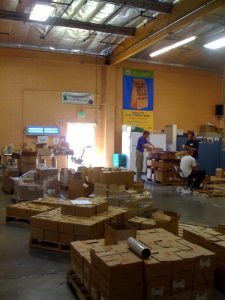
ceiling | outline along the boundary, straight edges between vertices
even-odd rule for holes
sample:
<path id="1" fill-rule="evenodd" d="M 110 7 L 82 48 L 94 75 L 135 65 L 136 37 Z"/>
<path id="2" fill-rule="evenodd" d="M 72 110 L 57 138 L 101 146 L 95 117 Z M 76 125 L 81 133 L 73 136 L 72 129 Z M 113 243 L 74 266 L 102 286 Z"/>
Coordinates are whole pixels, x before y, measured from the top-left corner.
<path id="1" fill-rule="evenodd" d="M 225 1 L 221 0 L 116 0 L 109 1 L 93 0 L 0 0 L 0 47 L 6 47 L 23 48 L 56 52 L 56 51 L 74 54 L 84 54 L 105 57 L 107 60 L 129 49 L 129 53 L 114 63 L 128 58 L 155 63 L 175 64 L 220 70 L 225 70 L 225 48 L 218 50 L 210 50 L 203 47 L 206 42 L 219 37 L 225 36 Z M 135 43 L 147 39 L 163 29 L 158 24 L 166 24 L 164 20 L 172 21 L 174 15 L 183 16 L 188 12 L 188 2 L 192 11 L 191 2 L 204 8 L 202 4 L 212 4 L 220 2 L 218 8 L 198 18 L 194 17 L 183 26 L 178 26 L 171 30 L 167 30 L 165 34 L 152 40 L 139 50 L 130 52 L 129 48 L 135 48 Z M 54 6 L 55 10 L 46 22 L 36 22 L 29 20 L 29 15 L 35 3 L 48 4 Z M 150 58 L 149 53 L 192 35 L 196 35 L 197 39 L 192 43 L 156 57 Z"/>
<path id="2" fill-rule="evenodd" d="M 214 50 L 208 49 L 203 47 L 204 44 L 210 41 L 221 37 L 225 37 L 225 8 L 217 12 L 204 17 L 200 20 L 194 21 L 189 25 L 182 29 L 174 33 L 169 34 L 168 37 L 158 42 L 135 55 L 132 57 L 137 59 L 157 63 L 176 64 L 194 66 L 205 68 L 220 70 L 225 70 L 225 47 L 220 49 Z M 179 41 L 193 35 L 197 35 L 197 39 L 191 43 L 180 47 L 171 51 L 158 56 L 153 58 L 150 57 L 149 54 L 157 50 L 167 46 L 172 43 Z"/>

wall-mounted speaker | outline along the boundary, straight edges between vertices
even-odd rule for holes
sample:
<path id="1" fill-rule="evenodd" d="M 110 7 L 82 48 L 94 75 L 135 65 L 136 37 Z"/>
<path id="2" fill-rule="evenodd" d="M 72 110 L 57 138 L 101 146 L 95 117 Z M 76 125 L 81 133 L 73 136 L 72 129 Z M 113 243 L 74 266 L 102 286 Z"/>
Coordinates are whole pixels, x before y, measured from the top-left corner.
<path id="1" fill-rule="evenodd" d="M 215 114 L 217 116 L 224 116 L 224 105 L 218 104 L 220 105 L 216 105 L 216 109 Z"/>

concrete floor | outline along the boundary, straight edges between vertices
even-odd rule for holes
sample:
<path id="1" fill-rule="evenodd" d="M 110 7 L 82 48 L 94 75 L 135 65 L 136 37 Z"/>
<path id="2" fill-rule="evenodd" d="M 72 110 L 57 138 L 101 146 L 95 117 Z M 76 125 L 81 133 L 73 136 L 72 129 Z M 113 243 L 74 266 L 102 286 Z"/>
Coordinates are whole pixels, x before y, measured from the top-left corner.
<path id="1" fill-rule="evenodd" d="M 0 300 L 38 300 L 42 299 L 49 300 L 65 300 L 76 299 L 67 286 L 66 281 L 66 273 L 70 267 L 70 262 L 69 255 L 35 248 L 30 248 L 28 244 L 29 234 L 29 225 L 14 223 L 4 225 L 0 225 Z M 225 222 L 225 198 L 209 198 L 192 196 L 190 195 L 182 196 L 176 192 L 175 188 L 168 186 L 165 187 L 158 185 L 145 184 L 153 192 L 155 206 L 161 209 L 177 211 L 181 216 L 181 221 L 191 223 L 215 226 Z M 0 192 L 0 208 L 4 208 L 10 201 L 10 196 Z M 225 296 L 214 290 L 213 295 L 213 300 L 225 300 Z"/>

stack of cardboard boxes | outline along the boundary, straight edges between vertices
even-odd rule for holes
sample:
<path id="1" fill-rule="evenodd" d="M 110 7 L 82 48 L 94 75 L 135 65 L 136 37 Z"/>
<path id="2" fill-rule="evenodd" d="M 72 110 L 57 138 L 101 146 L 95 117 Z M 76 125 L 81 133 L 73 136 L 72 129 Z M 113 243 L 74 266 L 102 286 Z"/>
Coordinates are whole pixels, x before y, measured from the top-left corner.
<path id="1" fill-rule="evenodd" d="M 32 216 L 43 212 L 48 211 L 53 209 L 53 207 L 45 205 L 43 205 L 35 204 L 29 201 L 25 202 L 22 202 L 6 206 L 6 217 L 12 217 L 16 219 L 20 219 L 29 221 L 31 217 Z"/>
<path id="2" fill-rule="evenodd" d="M 143 260 L 135 255 L 128 247 L 125 241 L 120 242 L 116 245 L 104 246 L 104 240 L 77 242 L 71 243 L 71 249 L 72 265 L 75 272 L 91 295 L 94 300 L 104 299 L 107 300 L 122 300 L 126 299 L 139 300 L 151 300 L 155 299 L 172 300 L 178 300 L 182 299 L 189 300 L 210 299 L 214 268 L 214 254 L 211 252 L 178 237 L 162 229 L 152 229 L 137 232 L 137 239 L 150 247 L 152 253 L 150 258 Z"/>
<path id="3" fill-rule="evenodd" d="M 136 217 L 129 219 L 128 222 L 130 224 L 135 228 L 138 230 L 144 230 L 149 229 L 156 228 L 156 223 L 154 219 L 150 219 L 142 217 L 140 217 L 136 216 Z"/>
<path id="4" fill-rule="evenodd" d="M 112 184 L 120 185 L 124 185 L 128 189 L 133 187 L 134 183 L 134 173 L 135 172 L 121 169 L 106 169 L 101 167 L 87 168 L 86 168 L 82 167 L 84 168 L 79 168 L 79 170 L 82 174 L 82 179 L 85 179 L 84 178 L 88 180 L 88 182 L 95 184 L 96 183 L 100 183 L 105 184 L 108 186 Z"/>
<path id="5" fill-rule="evenodd" d="M 192 225 L 183 224 L 179 226 L 183 229 L 183 237 L 187 240 L 191 242 L 195 243 L 209 250 L 214 252 L 216 255 L 216 261 L 215 286 L 219 289 L 225 292 L 224 282 L 225 272 L 225 237 L 224 232 L 222 233 L 214 229 L 200 226 L 196 226 Z"/>
<path id="6" fill-rule="evenodd" d="M 3 190 L 8 193 L 12 193 L 14 189 L 14 183 L 12 179 L 12 177 L 18 177 L 19 175 L 19 169 L 14 167 L 6 167 L 8 168 L 4 169 L 3 178 Z"/>
<path id="7" fill-rule="evenodd" d="M 172 184 L 174 180 L 174 177 L 173 166 L 178 164 L 179 166 L 179 161 L 176 156 L 176 152 L 171 152 L 167 151 L 161 152 L 154 152 L 149 154 L 149 158 L 147 160 L 147 179 L 158 182 L 162 184 Z"/>
<path id="8" fill-rule="evenodd" d="M 31 244 L 33 240 L 40 242 L 51 242 L 64 244 L 68 244 L 72 241 L 77 240 L 85 240 L 93 238 L 100 238 L 104 237 L 104 226 L 106 222 L 111 221 L 120 222 L 125 219 L 127 210 L 122 208 L 110 207 L 106 210 L 106 203 L 102 202 L 89 207 L 85 207 L 81 205 L 73 205 L 73 209 L 71 210 L 70 204 L 65 204 L 60 208 L 55 209 L 32 217 L 30 222 L 31 226 Z M 90 215 L 93 213 L 99 212 L 98 214 Z M 63 213 L 60 212 L 62 208 Z M 75 213 L 77 215 L 71 215 Z"/>
<path id="9" fill-rule="evenodd" d="M 136 190 L 132 189 L 126 190 L 125 185 L 121 185 L 111 184 L 108 186 L 105 184 L 99 183 L 94 184 L 94 194 L 103 197 L 107 197 L 110 206 L 124 207 L 128 208 L 130 213 L 130 218 L 134 216 L 150 216 L 153 211 L 153 207 L 152 196 L 150 191 L 145 191 L 141 194 L 138 194 Z"/>
<path id="10" fill-rule="evenodd" d="M 36 152 L 22 152 L 21 156 L 20 157 L 17 161 L 17 165 L 19 169 L 21 174 L 23 174 L 31 170 L 35 169 L 36 165 L 36 158 L 37 160 Z"/>
<path id="11" fill-rule="evenodd" d="M 58 171 L 56 168 L 44 167 L 39 167 L 34 170 L 28 172 L 20 177 L 14 178 L 14 189 L 15 199 L 18 201 L 28 201 L 44 197 L 45 193 L 55 195 L 59 194 L 60 188 L 60 184 L 58 178 Z"/>

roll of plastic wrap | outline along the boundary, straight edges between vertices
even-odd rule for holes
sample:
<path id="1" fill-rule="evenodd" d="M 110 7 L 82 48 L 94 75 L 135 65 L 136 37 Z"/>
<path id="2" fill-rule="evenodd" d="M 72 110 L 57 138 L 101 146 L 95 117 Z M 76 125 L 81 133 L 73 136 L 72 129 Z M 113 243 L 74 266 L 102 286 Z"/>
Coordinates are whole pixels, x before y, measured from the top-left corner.
<path id="1" fill-rule="evenodd" d="M 151 251 L 147 246 L 136 239 L 132 237 L 129 237 L 127 241 L 129 248 L 140 257 L 146 259 L 150 257 L 151 253 Z"/>

